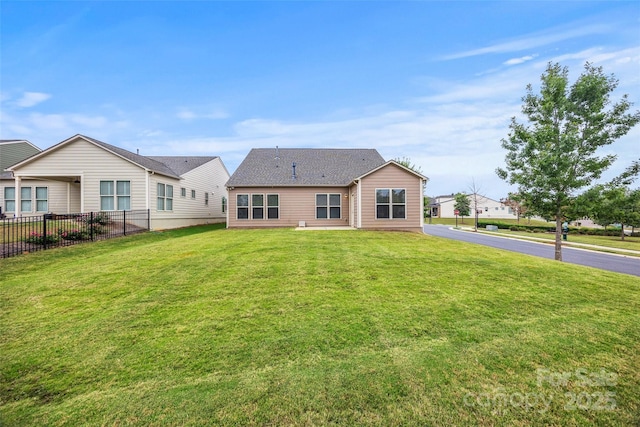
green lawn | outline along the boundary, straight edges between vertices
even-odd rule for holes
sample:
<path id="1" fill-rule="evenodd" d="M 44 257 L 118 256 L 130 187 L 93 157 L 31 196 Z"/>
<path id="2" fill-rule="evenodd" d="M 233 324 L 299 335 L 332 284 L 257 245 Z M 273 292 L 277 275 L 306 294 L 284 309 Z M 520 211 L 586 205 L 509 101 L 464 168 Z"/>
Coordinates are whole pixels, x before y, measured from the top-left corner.
<path id="1" fill-rule="evenodd" d="M 598 236 L 574 234 L 569 233 L 567 241 L 563 241 L 563 244 L 570 245 L 573 243 L 579 243 L 600 246 L 613 249 L 620 249 L 640 251 L 640 237 L 632 237 L 626 236 L 623 241 L 620 237 L 610 236 Z M 541 239 L 548 240 L 551 242 L 555 240 L 555 234 L 551 233 L 538 233 L 516 232 L 500 229 L 497 233 L 515 237 L 520 237 Z M 489 233 L 496 233 L 495 231 Z"/>
<path id="2" fill-rule="evenodd" d="M 0 261 L 0 425 L 198 426 L 203 425 L 487 425 L 639 425 L 640 414 L 640 278 L 493 250 L 412 233 L 349 231 L 229 230 L 208 226 L 135 236 L 47 251 Z"/>

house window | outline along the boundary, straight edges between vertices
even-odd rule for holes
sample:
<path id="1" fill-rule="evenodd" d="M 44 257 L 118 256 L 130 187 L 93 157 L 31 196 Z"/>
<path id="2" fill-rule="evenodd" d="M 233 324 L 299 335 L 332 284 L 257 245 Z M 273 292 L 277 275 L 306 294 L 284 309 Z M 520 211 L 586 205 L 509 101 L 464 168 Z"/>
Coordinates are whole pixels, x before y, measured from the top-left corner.
<path id="1" fill-rule="evenodd" d="M 36 212 L 48 212 L 48 187 L 36 187 Z"/>
<path id="2" fill-rule="evenodd" d="M 21 197 L 21 211 L 24 212 L 31 212 L 32 210 L 32 188 L 30 187 L 21 187 L 21 193 L 20 191 Z"/>
<path id="3" fill-rule="evenodd" d="M 226 197 L 223 196 L 221 202 L 222 209 L 222 213 L 225 213 L 226 211 L 226 207 L 227 201 Z"/>
<path id="4" fill-rule="evenodd" d="M 209 202 L 209 196 L 208 192 L 205 192 L 204 195 L 204 205 L 207 206 L 208 206 Z"/>
<path id="5" fill-rule="evenodd" d="M 376 219 L 406 219 L 406 189 L 376 189 Z"/>
<path id="6" fill-rule="evenodd" d="M 130 193 L 130 181 L 100 181 L 100 209 L 103 211 L 124 210 L 131 210 Z"/>
<path id="7" fill-rule="evenodd" d="M 339 219 L 341 216 L 341 194 L 316 194 L 316 219 Z"/>
<path id="8" fill-rule="evenodd" d="M 196 199 L 196 190 L 191 190 L 191 199 Z"/>
<path id="9" fill-rule="evenodd" d="M 249 194 L 237 194 L 237 219 L 249 219 Z"/>
<path id="10" fill-rule="evenodd" d="M 103 211 L 110 211 L 114 210 L 114 181 L 100 181 L 100 209 Z"/>
<path id="11" fill-rule="evenodd" d="M 186 198 L 186 188 L 182 187 L 181 188 L 181 196 L 182 198 Z"/>
<path id="12" fill-rule="evenodd" d="M 267 219 L 279 219 L 279 194 L 267 194 Z"/>
<path id="13" fill-rule="evenodd" d="M 6 212 L 15 212 L 15 187 L 5 187 L 4 190 L 4 194 L 5 206 Z"/>
<path id="14" fill-rule="evenodd" d="M 251 200 L 252 208 L 252 219 L 264 219 L 264 194 L 252 194 Z"/>
<path id="15" fill-rule="evenodd" d="M 167 184 L 157 183 L 157 211 L 171 211 L 173 208 L 173 186 Z"/>
<path id="16" fill-rule="evenodd" d="M 130 195 L 130 181 L 116 181 L 116 188 L 117 210 L 131 210 Z"/>

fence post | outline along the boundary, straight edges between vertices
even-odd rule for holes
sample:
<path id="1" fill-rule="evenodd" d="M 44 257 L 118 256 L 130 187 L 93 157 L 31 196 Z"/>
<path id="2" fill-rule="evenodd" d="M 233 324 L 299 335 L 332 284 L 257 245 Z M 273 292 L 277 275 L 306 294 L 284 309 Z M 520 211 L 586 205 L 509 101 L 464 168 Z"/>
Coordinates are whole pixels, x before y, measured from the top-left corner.
<path id="1" fill-rule="evenodd" d="M 126 236 L 126 210 L 123 210 L 123 235 Z"/>
<path id="2" fill-rule="evenodd" d="M 94 220 L 93 211 L 91 211 L 90 214 L 90 220 L 89 224 L 90 236 L 91 241 L 94 241 Z"/>
<path id="3" fill-rule="evenodd" d="M 150 230 L 150 209 L 147 209 L 147 230 Z"/>
<path id="4" fill-rule="evenodd" d="M 48 244 L 47 233 L 47 216 L 45 213 L 42 217 L 43 230 L 42 234 L 43 244 L 43 248 L 46 249 L 47 249 Z"/>

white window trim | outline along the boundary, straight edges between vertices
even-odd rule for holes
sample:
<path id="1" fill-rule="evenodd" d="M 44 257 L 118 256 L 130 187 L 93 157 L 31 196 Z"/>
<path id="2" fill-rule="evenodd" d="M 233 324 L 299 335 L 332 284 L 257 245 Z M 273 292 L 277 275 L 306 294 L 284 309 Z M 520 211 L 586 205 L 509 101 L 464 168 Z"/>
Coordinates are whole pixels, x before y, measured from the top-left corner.
<path id="1" fill-rule="evenodd" d="M 407 192 L 406 188 L 376 188 L 374 195 L 374 216 L 376 220 L 384 221 L 393 220 L 407 220 Z M 377 192 L 380 190 L 389 190 L 389 203 L 377 203 Z M 405 198 L 404 203 L 393 203 L 393 190 L 403 190 Z M 379 205 L 389 205 L 389 218 L 379 218 L 378 215 L 377 209 Z M 394 205 L 398 206 L 403 205 L 405 208 L 404 213 L 405 213 L 404 217 L 394 218 L 393 213 L 393 209 Z"/>
<path id="2" fill-rule="evenodd" d="M 158 182 L 156 186 L 156 212 L 173 212 L 173 203 L 174 199 L 173 192 L 173 185 L 164 183 Z M 160 196 L 158 193 L 158 186 L 160 185 L 164 186 L 164 196 Z M 163 198 L 163 209 L 158 209 L 158 199 Z M 171 193 L 172 193 L 171 197 L 167 196 L 167 188 L 171 186 Z M 171 200 L 171 209 L 167 209 L 167 200 Z"/>
<path id="3" fill-rule="evenodd" d="M 280 219 L 280 194 L 278 193 L 267 193 L 266 195 L 265 193 L 266 203 L 266 212 L 265 219 L 274 221 Z M 275 206 L 269 206 L 268 199 L 269 201 L 269 196 L 277 196 L 278 200 L 278 204 Z M 278 213 L 277 218 L 269 218 L 269 208 L 276 208 Z"/>
<path id="4" fill-rule="evenodd" d="M 315 220 L 341 220 L 343 211 L 342 208 L 342 193 L 315 193 L 314 199 L 315 207 Z M 327 195 L 327 205 L 317 205 L 317 195 Z M 327 207 L 327 218 L 318 218 L 318 207 Z M 340 214 L 338 218 L 331 218 L 331 207 L 338 207 L 340 210 Z M 338 206 L 334 205 L 331 205 L 330 200 L 332 195 L 339 196 L 340 203 Z"/>
<path id="5" fill-rule="evenodd" d="M 34 187 L 35 191 L 35 211 L 38 212 L 48 212 L 49 202 L 49 187 L 47 186 L 36 186 Z M 40 189 L 42 188 L 46 189 L 46 197 L 45 199 L 38 199 L 38 189 Z M 43 200 L 46 202 L 47 208 L 44 210 L 38 210 L 38 202 L 43 201 Z"/>

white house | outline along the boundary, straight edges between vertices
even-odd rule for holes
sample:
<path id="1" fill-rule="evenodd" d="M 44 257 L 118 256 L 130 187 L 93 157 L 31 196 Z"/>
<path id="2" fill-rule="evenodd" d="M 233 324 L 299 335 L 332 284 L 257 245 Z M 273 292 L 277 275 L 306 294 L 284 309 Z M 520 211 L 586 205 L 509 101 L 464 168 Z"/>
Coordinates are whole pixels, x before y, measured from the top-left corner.
<path id="1" fill-rule="evenodd" d="M 478 209 L 478 217 L 481 219 L 517 219 L 516 212 L 511 208 L 500 202 L 484 196 L 472 194 L 468 196 L 470 203 L 470 212 L 469 216 L 474 217 L 474 209 Z M 443 195 L 432 198 L 429 204 L 432 218 L 455 218 L 455 194 Z"/>
<path id="2" fill-rule="evenodd" d="M 224 222 L 228 194 L 224 186 L 230 175 L 219 156 L 143 156 L 83 135 L 76 135 L 7 168 L 13 178 L 0 180 L 0 202 L 7 216 L 41 215 L 48 212 L 57 214 L 120 210 L 150 210 L 151 229 L 173 228 L 206 223 Z"/>

